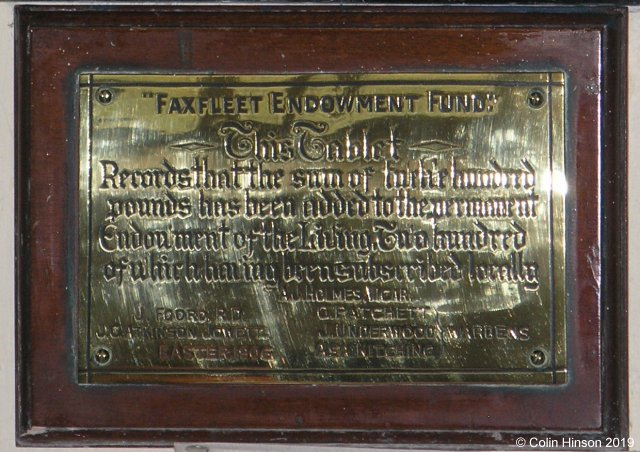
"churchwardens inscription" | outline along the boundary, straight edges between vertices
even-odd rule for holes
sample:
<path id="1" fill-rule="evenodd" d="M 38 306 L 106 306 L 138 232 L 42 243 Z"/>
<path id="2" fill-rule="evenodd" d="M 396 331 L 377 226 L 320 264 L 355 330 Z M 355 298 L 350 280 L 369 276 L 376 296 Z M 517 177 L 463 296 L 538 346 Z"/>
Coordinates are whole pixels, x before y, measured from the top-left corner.
<path id="1" fill-rule="evenodd" d="M 405 74 L 323 74 L 248 76 L 86 73 L 79 76 L 79 305 L 77 313 L 78 375 L 81 383 L 172 382 L 378 382 L 451 381 L 549 384 L 566 382 L 564 265 L 565 261 L 564 83 L 563 73 Z"/>

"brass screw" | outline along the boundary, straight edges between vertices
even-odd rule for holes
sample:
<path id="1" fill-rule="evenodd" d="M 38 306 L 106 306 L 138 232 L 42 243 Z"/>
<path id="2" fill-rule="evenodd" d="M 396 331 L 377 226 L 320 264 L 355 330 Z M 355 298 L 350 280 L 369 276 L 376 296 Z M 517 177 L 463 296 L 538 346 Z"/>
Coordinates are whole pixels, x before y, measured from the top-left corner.
<path id="1" fill-rule="evenodd" d="M 101 365 L 105 365 L 109 363 L 111 359 L 111 352 L 106 348 L 102 347 L 97 349 L 94 352 L 94 359 L 97 364 Z"/>
<path id="2" fill-rule="evenodd" d="M 106 88 L 100 88 L 97 92 L 97 98 L 99 102 L 106 105 L 112 102 L 114 96 L 112 91 L 110 89 Z"/>
<path id="3" fill-rule="evenodd" d="M 537 349 L 533 351 L 532 351 L 529 358 L 531 364 L 537 367 L 543 366 L 546 362 L 547 360 L 547 356 L 544 350 Z"/>
<path id="4" fill-rule="evenodd" d="M 528 93 L 527 100 L 528 103 L 531 108 L 541 108 L 545 101 L 545 97 L 543 92 L 539 89 L 533 89 Z"/>

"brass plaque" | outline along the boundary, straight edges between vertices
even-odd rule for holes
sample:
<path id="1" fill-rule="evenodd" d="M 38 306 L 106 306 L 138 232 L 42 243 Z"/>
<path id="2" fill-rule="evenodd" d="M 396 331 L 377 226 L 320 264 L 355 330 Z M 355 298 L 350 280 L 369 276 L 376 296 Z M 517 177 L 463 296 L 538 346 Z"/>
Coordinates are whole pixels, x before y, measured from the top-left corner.
<path id="1" fill-rule="evenodd" d="M 78 375 L 80 383 L 211 382 L 465 382 L 530 384 L 566 383 L 565 268 L 564 73 L 545 73 L 487 73 L 325 74 L 231 76 L 85 73 L 79 76 L 79 306 L 77 312 Z"/>

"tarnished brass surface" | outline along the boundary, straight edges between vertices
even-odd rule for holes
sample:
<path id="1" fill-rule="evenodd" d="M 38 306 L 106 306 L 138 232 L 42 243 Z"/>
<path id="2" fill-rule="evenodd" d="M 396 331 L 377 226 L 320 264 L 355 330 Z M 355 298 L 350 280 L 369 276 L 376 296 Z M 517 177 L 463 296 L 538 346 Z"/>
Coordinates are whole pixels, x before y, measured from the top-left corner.
<path id="1" fill-rule="evenodd" d="M 562 73 L 404 74 L 323 74 L 251 76 L 116 74 L 93 73 L 79 76 L 79 306 L 77 311 L 78 375 L 81 383 L 152 382 L 402 382 L 423 381 L 549 384 L 566 382 L 565 269 L 564 77 Z"/>

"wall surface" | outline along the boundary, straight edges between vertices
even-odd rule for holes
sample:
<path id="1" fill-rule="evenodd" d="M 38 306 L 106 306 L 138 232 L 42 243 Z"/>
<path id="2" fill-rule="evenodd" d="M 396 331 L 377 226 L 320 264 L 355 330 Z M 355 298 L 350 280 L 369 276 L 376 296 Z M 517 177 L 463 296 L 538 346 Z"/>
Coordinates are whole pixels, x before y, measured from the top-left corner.
<path id="1" fill-rule="evenodd" d="M 14 444 L 15 407 L 14 396 L 14 234 L 13 99 L 13 2 L 0 3 L 0 54 L 3 58 L 0 67 L 0 286 L 4 295 L 0 305 L 0 451 L 18 451 Z M 630 251 L 629 274 L 630 279 L 629 296 L 629 314 L 631 425 L 631 435 L 637 443 L 635 450 L 640 450 L 640 327 L 640 279 L 634 276 L 640 274 L 640 120 L 640 32 L 640 7 L 635 7 L 630 15 L 629 56 L 630 79 L 629 118 L 629 242 Z M 264 445 L 245 446 L 221 445 L 215 450 L 265 450 Z M 26 450 L 35 452 L 48 450 L 71 451 L 79 449 L 49 449 L 31 448 Z M 270 450 L 301 450 L 300 446 L 292 448 L 280 446 Z M 88 451 L 105 451 L 128 450 L 111 448 L 107 449 L 81 449 Z M 160 451 L 172 449 L 134 449 L 138 451 Z M 328 450 L 325 448 L 311 447 L 305 450 Z"/>

